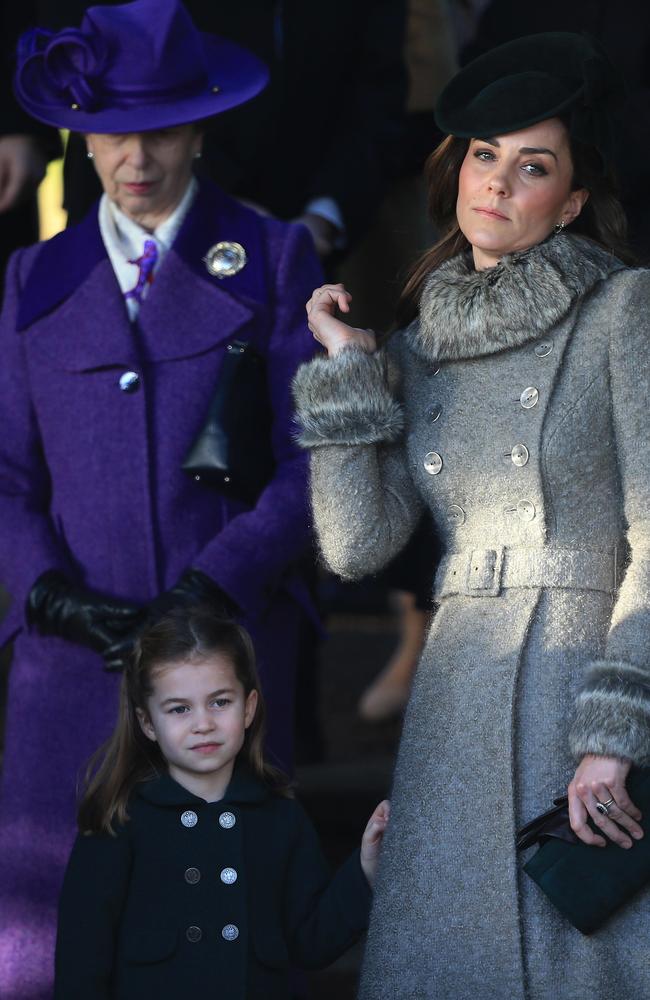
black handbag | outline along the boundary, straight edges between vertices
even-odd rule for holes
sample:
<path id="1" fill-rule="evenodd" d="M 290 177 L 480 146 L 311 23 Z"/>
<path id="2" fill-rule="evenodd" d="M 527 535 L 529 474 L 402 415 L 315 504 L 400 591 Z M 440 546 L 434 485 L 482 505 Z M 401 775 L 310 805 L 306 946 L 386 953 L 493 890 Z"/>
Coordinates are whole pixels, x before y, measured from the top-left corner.
<path id="1" fill-rule="evenodd" d="M 272 477 L 275 466 L 271 435 L 273 413 L 268 394 L 265 358 L 247 342 L 235 341 L 228 345 L 215 392 L 210 403 L 205 423 L 190 448 L 181 468 L 198 481 L 218 489 L 228 496 L 253 504 Z"/>
<path id="2" fill-rule="evenodd" d="M 603 848 L 590 846 L 579 840 L 570 827 L 567 798 L 556 799 L 554 808 L 537 817 L 519 831 L 516 844 L 521 851 L 539 842 L 539 848 L 523 868 L 561 913 L 584 935 L 591 934 L 645 885 L 650 882 L 650 829 L 644 830 L 645 836 L 629 849 L 623 849 L 606 838 L 607 846 Z M 641 811 L 644 818 L 650 817 L 650 769 L 632 769 L 628 777 L 627 788 L 631 798 Z"/>

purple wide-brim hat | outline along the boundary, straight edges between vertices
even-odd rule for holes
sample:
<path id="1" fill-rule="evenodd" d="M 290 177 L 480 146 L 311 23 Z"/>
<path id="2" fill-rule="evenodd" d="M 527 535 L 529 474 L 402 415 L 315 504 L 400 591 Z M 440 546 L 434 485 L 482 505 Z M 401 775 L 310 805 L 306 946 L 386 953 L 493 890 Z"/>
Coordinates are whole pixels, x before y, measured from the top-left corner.
<path id="1" fill-rule="evenodd" d="M 268 81 L 268 69 L 256 56 L 234 43 L 199 31 L 180 0 L 136 0 L 117 6 L 98 6 L 87 9 L 80 28 L 67 28 L 55 33 L 34 29 L 20 39 L 14 87 L 18 101 L 29 114 L 46 124 L 81 132 L 108 133 L 136 132 L 174 126 L 207 118 L 245 102 L 261 91 Z"/>

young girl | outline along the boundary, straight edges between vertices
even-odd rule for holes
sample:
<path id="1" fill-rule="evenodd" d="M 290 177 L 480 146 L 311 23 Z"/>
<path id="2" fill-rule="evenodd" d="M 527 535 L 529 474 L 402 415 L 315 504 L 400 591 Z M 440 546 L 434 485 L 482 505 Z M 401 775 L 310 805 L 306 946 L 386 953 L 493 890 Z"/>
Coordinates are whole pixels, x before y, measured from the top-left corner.
<path id="1" fill-rule="evenodd" d="M 315 832 L 281 774 L 263 760 L 264 710 L 249 636 L 234 621 L 218 619 L 205 609 L 172 612 L 143 634 L 123 681 L 118 723 L 82 801 L 79 814 L 79 833 L 68 866 L 60 900 L 55 989 L 56 1000 L 124 1000 L 198 995 L 233 1000 L 240 998 L 289 998 L 289 965 L 311 969 L 330 963 L 356 940 L 367 924 L 372 882 L 388 813 L 388 802 L 382 802 L 370 818 L 360 848 L 330 880 Z"/>

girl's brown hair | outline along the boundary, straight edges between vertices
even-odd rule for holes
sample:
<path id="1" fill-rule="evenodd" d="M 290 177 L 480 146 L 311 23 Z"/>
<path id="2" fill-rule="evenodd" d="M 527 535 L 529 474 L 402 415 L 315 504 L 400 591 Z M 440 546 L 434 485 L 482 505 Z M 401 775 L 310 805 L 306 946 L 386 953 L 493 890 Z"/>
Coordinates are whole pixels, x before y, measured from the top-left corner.
<path id="1" fill-rule="evenodd" d="M 246 696 L 254 689 L 258 694 L 256 713 L 246 733 L 241 753 L 255 774 L 278 794 L 288 796 L 292 795 L 286 775 L 265 762 L 264 756 L 265 712 L 251 639 L 246 630 L 231 619 L 218 617 L 208 607 L 174 609 L 145 630 L 138 639 L 132 657 L 122 678 L 117 722 L 113 734 L 91 759 L 86 773 L 85 788 L 79 807 L 78 824 L 82 833 L 114 832 L 114 823 L 122 824 L 128 820 L 128 802 L 136 785 L 164 773 L 166 764 L 158 745 L 147 738 L 140 727 L 136 709 L 147 711 L 147 701 L 153 691 L 153 674 L 158 669 L 179 661 L 192 660 L 199 663 L 218 653 L 230 662 Z"/>
<path id="2" fill-rule="evenodd" d="M 406 326 L 416 317 L 424 284 L 430 272 L 452 257 L 470 248 L 470 244 L 459 228 L 456 216 L 459 173 L 470 143 L 469 139 L 447 136 L 426 161 L 424 172 L 428 193 L 428 210 L 430 218 L 441 235 L 438 241 L 416 260 L 409 273 L 396 310 L 396 327 Z M 634 263 L 634 257 L 627 243 L 627 220 L 617 193 L 617 187 L 612 173 L 603 169 L 602 161 L 595 148 L 578 142 L 569 136 L 573 168 L 572 190 L 583 188 L 589 192 L 589 197 L 581 212 L 571 224 L 571 231 L 589 238 L 627 263 Z"/>

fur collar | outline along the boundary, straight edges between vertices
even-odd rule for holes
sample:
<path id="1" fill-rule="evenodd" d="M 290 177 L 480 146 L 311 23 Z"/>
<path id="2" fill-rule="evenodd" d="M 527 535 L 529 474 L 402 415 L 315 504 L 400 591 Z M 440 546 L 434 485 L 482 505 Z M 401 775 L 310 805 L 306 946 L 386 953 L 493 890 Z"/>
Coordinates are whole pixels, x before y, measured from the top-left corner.
<path id="1" fill-rule="evenodd" d="M 476 272 L 470 253 L 462 253 L 444 263 L 429 275 L 422 294 L 419 323 L 412 324 L 410 339 L 414 350 L 427 361 L 476 357 L 519 346 L 544 334 L 565 316 L 578 298 L 588 292 L 595 284 L 623 266 L 619 260 L 588 239 L 562 233 L 524 251 L 505 256 L 494 268 Z"/>

